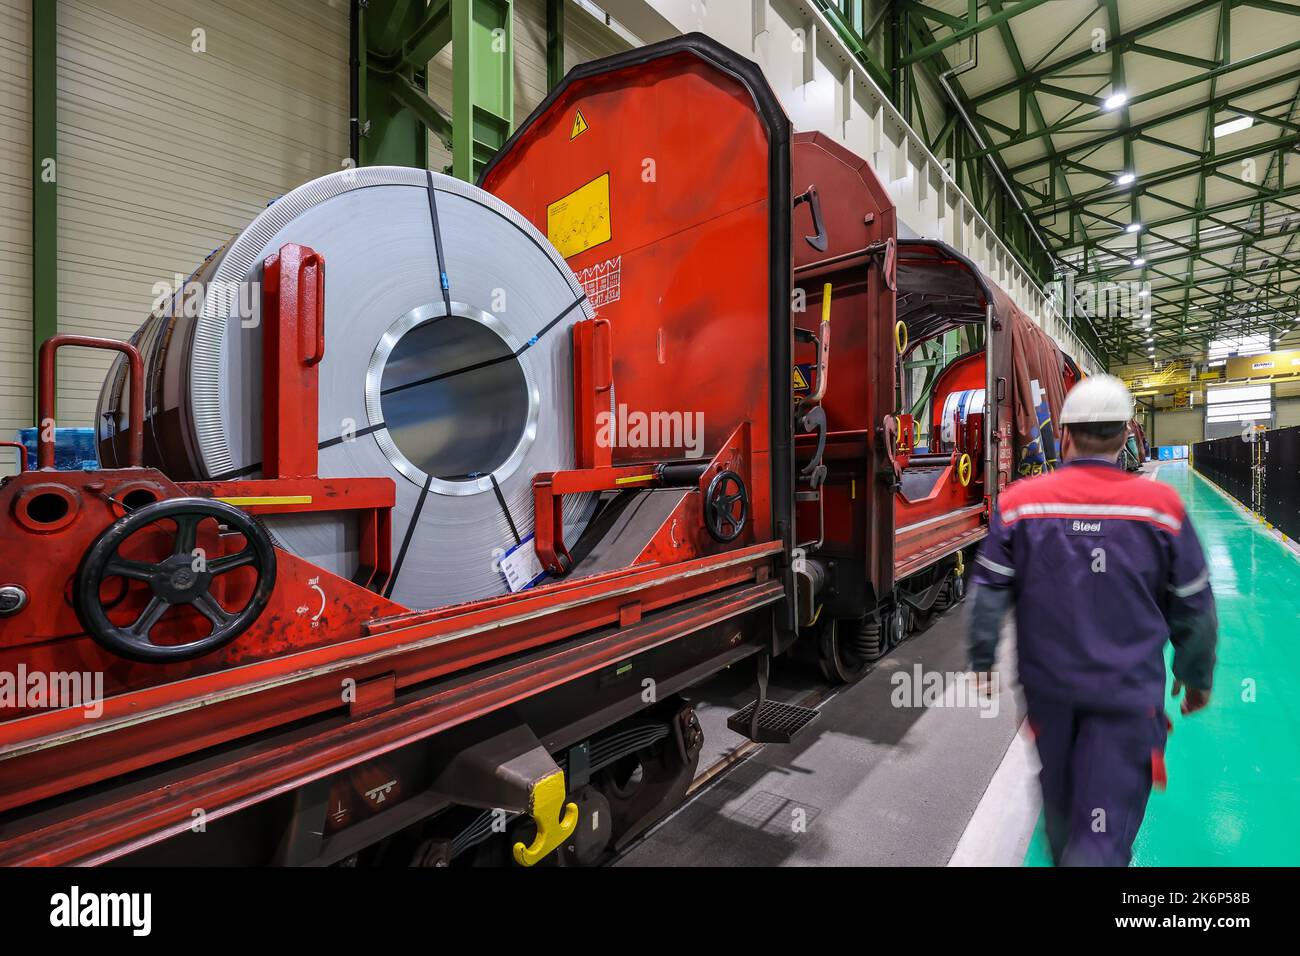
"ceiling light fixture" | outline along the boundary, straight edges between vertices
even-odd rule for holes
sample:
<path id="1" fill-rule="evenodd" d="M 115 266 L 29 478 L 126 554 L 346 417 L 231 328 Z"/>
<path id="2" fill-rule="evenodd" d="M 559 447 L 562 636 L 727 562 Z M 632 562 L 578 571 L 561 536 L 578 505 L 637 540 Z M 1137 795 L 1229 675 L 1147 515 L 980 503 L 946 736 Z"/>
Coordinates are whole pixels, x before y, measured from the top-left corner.
<path id="1" fill-rule="evenodd" d="M 1124 172 L 1117 177 L 1115 185 L 1124 186 L 1134 183 L 1136 179 L 1136 174 L 1132 172 Z"/>
<path id="2" fill-rule="evenodd" d="M 1128 100 L 1128 94 L 1124 91 L 1117 91 L 1109 96 L 1103 103 L 1104 110 L 1114 110 L 1124 105 Z"/>
<path id="3" fill-rule="evenodd" d="M 1132 261 L 1132 265 L 1136 267 L 1142 266 L 1146 263 L 1146 259 L 1143 257 L 1138 257 Z"/>
<path id="4" fill-rule="evenodd" d="M 1140 231 L 1143 229 L 1143 225 L 1139 222 L 1134 222 L 1129 224 L 1125 228 L 1125 232 L 1130 233 L 1135 233 Z"/>
<path id="5" fill-rule="evenodd" d="M 1254 122 L 1253 118 L 1249 116 L 1238 116 L 1230 120 L 1219 124 L 1214 127 L 1214 137 L 1218 138 L 1248 129 L 1253 126 Z"/>

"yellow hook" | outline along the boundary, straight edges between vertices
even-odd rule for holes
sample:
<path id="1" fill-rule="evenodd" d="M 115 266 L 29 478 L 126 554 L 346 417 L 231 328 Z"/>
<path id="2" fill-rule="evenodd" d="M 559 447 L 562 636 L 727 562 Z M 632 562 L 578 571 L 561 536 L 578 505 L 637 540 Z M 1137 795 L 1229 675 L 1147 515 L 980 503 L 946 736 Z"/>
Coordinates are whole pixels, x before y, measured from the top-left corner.
<path id="1" fill-rule="evenodd" d="M 566 789 L 563 771 L 558 770 L 536 782 L 531 792 L 529 812 L 535 823 L 537 832 L 532 844 L 528 846 L 521 842 L 516 842 L 513 847 L 513 856 L 516 863 L 522 866 L 532 866 L 562 844 L 576 829 L 580 808 L 574 803 L 565 803 Z"/>

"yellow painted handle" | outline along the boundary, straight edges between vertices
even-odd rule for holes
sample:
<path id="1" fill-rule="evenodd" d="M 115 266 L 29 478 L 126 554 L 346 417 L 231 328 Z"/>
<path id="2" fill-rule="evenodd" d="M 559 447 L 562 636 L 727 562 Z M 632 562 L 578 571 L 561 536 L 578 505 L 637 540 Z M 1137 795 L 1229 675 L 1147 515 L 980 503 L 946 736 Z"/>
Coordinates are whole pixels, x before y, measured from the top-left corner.
<path id="1" fill-rule="evenodd" d="M 832 283 L 824 283 L 822 305 L 822 313 L 821 322 L 828 323 L 831 317 Z"/>
<path id="2" fill-rule="evenodd" d="M 908 330 L 905 322 L 899 319 L 896 323 L 894 331 L 897 350 L 900 355 L 905 352 L 908 342 Z"/>
<path id="3" fill-rule="evenodd" d="M 513 856 L 517 864 L 528 867 L 533 865 L 559 847 L 576 829 L 580 808 L 574 803 L 565 803 L 566 789 L 563 771 L 557 771 L 537 782 L 532 791 L 530 813 L 536 825 L 537 833 L 531 845 L 527 846 L 521 842 L 516 842 L 513 847 Z"/>
<path id="4" fill-rule="evenodd" d="M 972 461 L 969 454 L 963 453 L 960 458 L 958 464 L 958 477 L 962 486 L 968 486 L 970 482 L 972 473 Z"/>

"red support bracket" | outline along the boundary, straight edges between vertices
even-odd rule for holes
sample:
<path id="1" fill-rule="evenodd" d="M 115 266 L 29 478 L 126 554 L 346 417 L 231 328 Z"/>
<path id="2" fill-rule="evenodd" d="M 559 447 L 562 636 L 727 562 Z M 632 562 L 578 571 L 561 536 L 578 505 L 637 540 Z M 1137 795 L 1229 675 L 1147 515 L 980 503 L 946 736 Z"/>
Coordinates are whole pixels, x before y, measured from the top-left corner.
<path id="1" fill-rule="evenodd" d="M 553 575 L 562 575 L 570 570 L 573 562 L 564 540 L 563 513 L 563 495 L 630 490 L 651 487 L 694 487 L 703 495 L 713 477 L 725 468 L 740 471 L 749 488 L 754 488 L 749 462 L 749 423 L 742 423 L 732 433 L 719 451 L 708 461 L 642 463 L 637 465 L 602 467 L 538 474 L 533 481 L 535 517 L 534 524 L 534 547 L 542 567 Z"/>
<path id="2" fill-rule="evenodd" d="M 268 479 L 313 477 L 317 474 L 318 396 L 318 365 L 324 355 L 324 309 L 325 265 L 323 257 L 308 247 L 288 242 L 264 261 L 262 285 L 262 318 L 264 329 L 263 370 L 263 476 Z"/>
<path id="3" fill-rule="evenodd" d="M 612 440 L 599 441 L 599 416 L 602 411 L 612 415 L 609 398 L 613 384 L 612 343 L 612 327 L 606 318 L 578 321 L 573 327 L 574 365 L 574 407 L 577 469 L 586 469 L 612 466 Z"/>
<path id="4" fill-rule="evenodd" d="M 658 486 L 662 483 L 660 466 L 653 463 L 632 466 L 606 467 L 538 474 L 533 480 L 535 513 L 534 544 L 540 563 L 550 574 L 565 574 L 572 566 L 572 559 L 564 540 L 563 513 L 563 496 L 567 494 L 584 493 Z"/>

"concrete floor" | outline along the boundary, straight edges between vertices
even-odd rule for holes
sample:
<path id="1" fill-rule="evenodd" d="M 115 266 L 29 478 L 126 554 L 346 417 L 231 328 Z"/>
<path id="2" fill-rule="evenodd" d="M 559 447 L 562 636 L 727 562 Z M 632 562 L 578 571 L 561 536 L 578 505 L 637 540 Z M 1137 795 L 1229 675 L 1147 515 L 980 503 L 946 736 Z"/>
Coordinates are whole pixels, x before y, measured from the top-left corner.
<path id="1" fill-rule="evenodd" d="M 919 663 L 927 672 L 961 672 L 966 662 L 961 608 L 957 608 L 895 650 L 864 679 L 824 702 L 820 719 L 791 745 L 764 745 L 713 782 L 624 855 L 615 865 L 801 866 L 947 865 L 1015 733 L 1019 718 L 1013 690 L 1003 685 L 996 699 L 997 715 L 985 717 L 977 706 L 957 707 L 957 686 L 948 683 L 942 706 L 916 706 L 912 699 L 895 702 L 897 673 L 911 680 Z M 703 686 L 697 693 L 708 742 L 700 768 L 743 741 L 725 729 L 725 715 L 752 698 L 752 675 L 746 667 Z M 815 687 L 818 681 L 788 670 L 779 677 L 776 699 L 794 700 Z M 1021 855 L 1028 838 L 1028 826 L 1018 848 Z"/>

